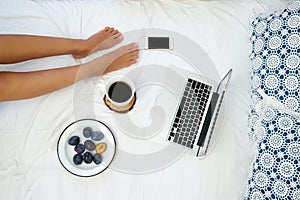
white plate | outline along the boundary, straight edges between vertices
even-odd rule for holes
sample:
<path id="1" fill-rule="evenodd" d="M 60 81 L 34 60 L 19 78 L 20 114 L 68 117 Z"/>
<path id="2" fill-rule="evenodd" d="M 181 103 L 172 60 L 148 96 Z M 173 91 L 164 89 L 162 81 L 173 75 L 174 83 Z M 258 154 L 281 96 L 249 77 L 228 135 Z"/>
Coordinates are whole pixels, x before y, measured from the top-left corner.
<path id="1" fill-rule="evenodd" d="M 116 148 L 116 144 L 115 139 L 110 129 L 106 125 L 101 122 L 97 120 L 91 119 L 82 119 L 72 123 L 65 128 L 59 138 L 57 146 L 57 152 L 59 160 L 62 165 L 66 170 L 75 175 L 83 177 L 88 177 L 96 175 L 102 172 L 109 166 L 112 161 L 114 157 Z M 83 162 L 79 165 L 75 165 L 73 162 L 73 157 L 76 153 L 74 150 L 74 146 L 68 144 L 69 137 L 76 135 L 80 137 L 80 143 L 84 143 L 85 140 L 90 139 L 83 136 L 83 129 L 86 127 L 91 127 L 93 131 L 100 131 L 104 134 L 104 138 L 99 141 L 93 141 L 96 145 L 101 142 L 105 142 L 107 145 L 106 151 L 102 153 L 102 158 L 103 158 L 102 162 L 98 165 L 93 162 L 89 164 Z M 95 150 L 91 153 L 96 153 Z"/>

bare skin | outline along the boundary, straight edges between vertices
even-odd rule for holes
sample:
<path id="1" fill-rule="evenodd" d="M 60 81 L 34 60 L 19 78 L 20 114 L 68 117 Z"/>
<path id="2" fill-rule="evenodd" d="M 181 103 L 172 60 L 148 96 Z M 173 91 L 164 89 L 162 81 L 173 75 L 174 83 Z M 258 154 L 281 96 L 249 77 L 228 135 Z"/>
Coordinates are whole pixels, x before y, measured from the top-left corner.
<path id="1" fill-rule="evenodd" d="M 139 51 L 136 43 L 132 43 L 121 47 L 94 60 L 85 64 L 62 68 L 29 72 L 0 72 L 0 102 L 4 101 L 26 99 L 35 97 L 52 92 L 59 89 L 63 88 L 83 79 L 95 76 L 99 76 L 131 65 L 136 63 Z"/>
<path id="2" fill-rule="evenodd" d="M 77 39 L 62 38 L 42 36 L 26 35 L 8 35 L 6 34 L 0 35 L 0 64 L 6 64 L 15 63 L 27 60 L 51 56 L 64 55 L 68 54 L 72 54 L 76 59 L 85 57 L 90 54 L 96 51 L 106 49 L 111 47 L 119 43 L 123 40 L 123 35 L 118 31 L 113 28 L 107 27 L 106 28 L 98 32 L 85 40 Z"/>
<path id="3" fill-rule="evenodd" d="M 100 50 L 108 49 L 114 46 L 119 43 L 123 40 L 123 36 L 122 35 L 119 31 L 114 29 L 115 28 L 106 27 L 106 28 L 93 35 L 86 40 L 84 42 L 84 48 L 79 52 L 73 53 L 73 57 L 77 59 L 83 58 L 90 54 Z"/>
<path id="4" fill-rule="evenodd" d="M 105 74 L 121 69 L 129 66 L 136 63 L 139 56 L 139 49 L 135 49 L 137 50 L 132 50 L 132 51 L 125 54 L 119 57 L 110 64 L 108 66 L 103 73 L 104 74 Z"/>
<path id="5" fill-rule="evenodd" d="M 138 45 L 135 42 L 121 47 L 94 60 L 88 63 L 68 67 L 29 72 L 0 72 L 0 102 L 12 100 L 17 100 L 31 98 L 46 94 L 68 86 L 78 81 L 95 76 L 99 76 L 120 69 L 127 67 L 137 62 L 139 51 Z M 36 36 L 23 36 L 5 35 L 4 38 L 0 35 L 0 43 L 9 48 L 0 47 L 0 63 L 13 63 L 35 58 L 67 54 L 72 54 L 74 58 L 82 58 L 93 52 L 111 47 L 119 43 L 123 40 L 122 34 L 112 28 L 107 27 L 85 40 L 81 41 L 80 45 L 76 46 L 78 40 L 67 39 Z M 39 45 L 43 44 L 42 48 L 38 48 L 38 45 L 33 45 L 30 49 L 29 53 L 24 52 L 23 47 L 31 44 L 35 44 L 36 41 Z M 58 51 L 55 47 L 54 49 L 56 43 L 60 47 Z M 8 49 L 12 52 L 5 53 Z M 13 48 L 8 45 L 12 43 Z"/>

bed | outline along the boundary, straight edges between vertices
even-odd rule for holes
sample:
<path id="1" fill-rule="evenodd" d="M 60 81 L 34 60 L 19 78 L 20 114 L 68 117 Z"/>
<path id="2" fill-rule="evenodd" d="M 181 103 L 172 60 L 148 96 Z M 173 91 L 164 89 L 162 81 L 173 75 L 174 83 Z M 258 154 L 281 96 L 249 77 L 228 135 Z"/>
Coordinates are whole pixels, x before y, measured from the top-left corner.
<path id="1" fill-rule="evenodd" d="M 266 193 L 268 189 L 262 192 L 272 181 L 258 185 L 259 181 L 265 178 L 262 174 L 259 180 L 257 173 L 261 162 L 262 145 L 265 135 L 255 133 L 263 127 L 269 127 L 267 118 L 258 114 L 272 104 L 272 99 L 263 96 L 255 78 L 259 73 L 256 56 L 262 48 L 253 36 L 253 29 L 258 25 L 253 20 L 260 15 L 262 20 L 267 19 L 270 13 L 282 11 L 289 2 L 277 0 L 269 1 L 257 0 L 138 0 L 32 1 L 1 0 L 0 33 L 8 33 L 42 35 L 75 38 L 86 38 L 106 26 L 116 27 L 126 36 L 122 44 L 137 40 L 133 35 L 137 32 L 150 29 L 167 31 L 183 36 L 200 47 L 211 62 L 210 68 L 202 67 L 200 73 L 213 79 L 219 79 L 232 67 L 233 73 L 222 110 L 223 123 L 207 156 L 201 160 L 187 154 L 164 163 L 164 157 L 150 157 L 145 164 L 121 154 L 121 150 L 129 154 L 147 156 L 154 155 L 159 146 L 144 139 L 131 137 L 123 133 L 121 128 L 114 123 L 114 117 L 119 116 L 107 108 L 101 98 L 106 80 L 115 75 L 120 75 L 153 63 L 168 68 L 178 67 L 187 70 L 199 72 L 179 56 L 168 55 L 158 52 L 148 53 L 142 49 L 140 61 L 132 67 L 99 77 L 84 80 L 58 91 L 32 99 L 0 103 L 0 199 L 24 199 L 28 200 L 45 199 L 100 199 L 111 200 L 128 199 L 133 200 L 164 199 L 190 199 L 221 200 L 250 199 L 300 199 L 299 190 L 299 168 L 295 167 L 292 175 L 286 176 L 284 180 L 294 180 L 293 189 L 284 192 L 285 186 L 276 183 L 279 188 L 274 196 L 272 192 Z M 82 178 L 69 173 L 62 167 L 57 157 L 57 142 L 64 128 L 74 121 L 87 118 L 95 118 L 109 125 L 114 131 L 119 151 L 110 167 L 97 176 Z M 1 71 L 29 71 L 69 66 L 85 62 L 102 54 L 100 52 L 80 60 L 74 60 L 71 55 L 57 56 L 32 60 L 14 64 L 0 66 Z M 162 93 L 161 87 L 144 88 L 139 95 L 133 117 L 143 126 L 149 122 L 151 109 L 154 105 L 153 97 Z M 297 130 L 297 111 L 294 107 L 292 115 L 295 122 L 293 130 Z M 299 56 L 299 48 L 296 41 L 294 54 Z M 262 98 L 267 102 L 255 106 Z M 274 113 L 288 112 L 273 109 Z M 152 163 L 159 163 L 148 168 Z M 298 62 L 294 68 L 300 67 Z M 192 52 L 196 57 L 198 52 Z"/>

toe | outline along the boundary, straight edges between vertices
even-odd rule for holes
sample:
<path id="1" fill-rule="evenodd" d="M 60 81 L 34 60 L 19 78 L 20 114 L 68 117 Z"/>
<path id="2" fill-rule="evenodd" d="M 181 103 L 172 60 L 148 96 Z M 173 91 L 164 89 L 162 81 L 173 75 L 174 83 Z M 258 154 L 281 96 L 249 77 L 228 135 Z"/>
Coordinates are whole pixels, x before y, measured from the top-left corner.
<path id="1" fill-rule="evenodd" d="M 114 28 L 110 27 L 109 27 L 107 31 L 105 32 L 110 33 L 114 30 Z"/>
<path id="2" fill-rule="evenodd" d="M 111 28 L 110 31 L 111 35 L 113 33 L 115 29 L 113 28 Z"/>
<path id="3" fill-rule="evenodd" d="M 130 52 L 137 49 L 138 47 L 137 43 L 132 43 L 128 44 L 124 46 L 120 47 L 120 51 L 125 52 Z"/>
<path id="4" fill-rule="evenodd" d="M 139 59 L 138 58 L 138 56 L 132 56 L 130 59 L 131 61 Z"/>
<path id="5" fill-rule="evenodd" d="M 116 38 L 115 39 L 115 43 L 119 43 L 123 41 L 124 37 L 122 35 Z"/>
<path id="6" fill-rule="evenodd" d="M 118 30 L 115 30 L 110 33 L 113 35 L 114 35 L 118 33 Z"/>
<path id="7" fill-rule="evenodd" d="M 138 55 L 139 53 L 139 49 L 137 49 L 132 51 L 131 50 L 131 55 L 134 56 Z"/>
<path id="8" fill-rule="evenodd" d="M 118 41 L 122 41 L 124 39 L 123 35 L 121 35 L 116 38 Z"/>
<path id="9" fill-rule="evenodd" d="M 130 46 L 131 49 L 129 50 L 137 50 L 138 48 L 138 44 L 136 43 L 131 43 Z"/>
<path id="10" fill-rule="evenodd" d="M 116 44 L 121 42 L 122 40 L 123 42 L 124 36 L 123 38 L 122 34 L 116 34 L 119 36 L 114 37 L 112 42 Z"/>
<path id="11" fill-rule="evenodd" d="M 123 35 L 119 32 L 114 35 L 113 36 L 114 39 L 116 39 L 121 36 Z"/>

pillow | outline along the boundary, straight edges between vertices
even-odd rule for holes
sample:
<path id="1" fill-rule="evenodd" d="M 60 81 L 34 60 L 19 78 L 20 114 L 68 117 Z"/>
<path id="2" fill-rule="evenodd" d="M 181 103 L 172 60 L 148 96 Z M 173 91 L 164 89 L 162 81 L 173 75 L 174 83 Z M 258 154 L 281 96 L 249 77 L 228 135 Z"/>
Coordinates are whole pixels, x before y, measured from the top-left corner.
<path id="1" fill-rule="evenodd" d="M 299 57 L 300 51 L 299 47 L 300 43 L 300 15 L 299 11 L 300 5 L 300 1 L 295 1 L 280 13 L 274 13 L 268 16 L 260 16 L 252 22 L 252 28 L 251 43 L 252 51 L 250 57 L 252 61 L 251 82 L 251 95 L 252 103 L 249 114 L 249 129 L 248 133 L 251 141 L 258 142 L 261 138 L 257 135 L 255 131 L 257 124 L 257 119 L 260 117 L 256 107 L 257 104 L 262 98 L 257 89 L 263 90 L 265 94 L 274 98 L 283 103 L 286 108 L 296 112 L 300 112 L 300 100 L 299 93 L 300 87 L 299 83 L 300 79 L 300 74 L 299 65 L 300 61 Z"/>
<path id="2" fill-rule="evenodd" d="M 252 61 L 252 68 L 250 77 L 251 85 L 251 98 L 252 102 L 249 113 L 249 133 L 250 140 L 254 141 L 257 148 L 257 153 L 250 172 L 244 199 L 287 199 L 300 200 L 300 166 L 299 162 L 300 152 L 300 111 L 300 99 L 299 95 L 300 87 L 299 83 L 300 79 L 299 69 L 300 21 L 300 1 L 295 1 L 290 4 L 281 13 L 274 13 L 268 16 L 260 16 L 253 21 L 252 26 L 251 44 L 252 50 L 250 57 Z"/>
<path id="3" fill-rule="evenodd" d="M 266 136 L 257 144 L 258 151 L 252 166 L 244 199 L 250 200 L 259 199 L 287 199 L 300 200 L 300 165 L 299 161 L 300 155 L 300 121 L 299 114 L 294 114 L 298 117 L 282 111 L 272 106 L 265 106 L 262 110 L 260 119 L 259 120 L 259 130 Z"/>

